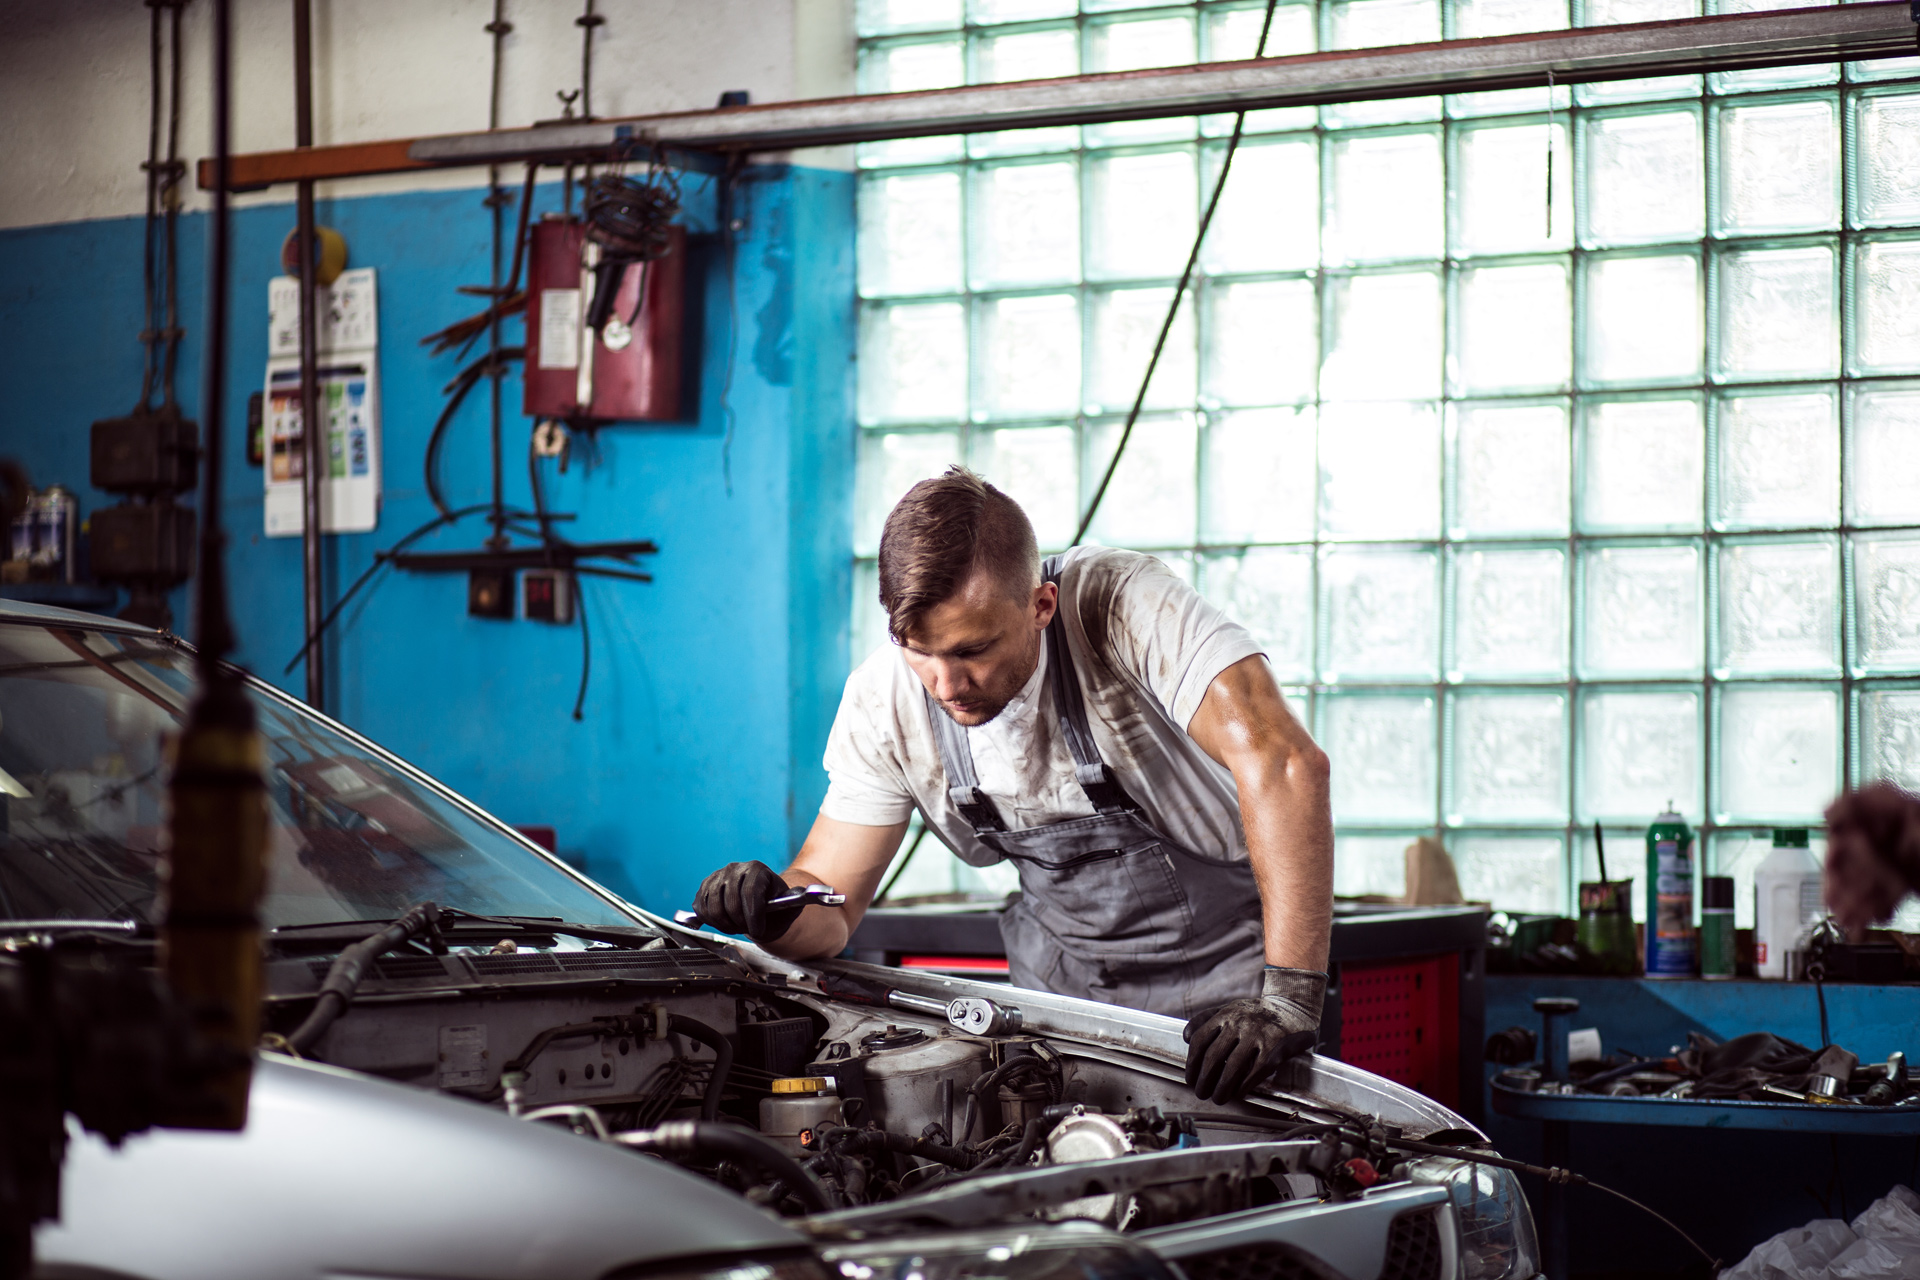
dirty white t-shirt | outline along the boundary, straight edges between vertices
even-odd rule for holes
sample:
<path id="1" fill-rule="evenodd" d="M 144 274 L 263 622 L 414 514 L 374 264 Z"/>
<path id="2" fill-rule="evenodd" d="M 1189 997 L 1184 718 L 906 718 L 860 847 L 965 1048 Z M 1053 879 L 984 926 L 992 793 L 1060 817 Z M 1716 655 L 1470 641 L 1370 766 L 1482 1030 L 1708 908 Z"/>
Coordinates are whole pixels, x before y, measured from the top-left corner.
<path id="1" fill-rule="evenodd" d="M 1069 551 L 1061 577 L 1060 609 L 1091 728 L 1102 758 L 1158 831 L 1204 857 L 1247 857 L 1233 779 L 1185 731 L 1215 676 L 1261 649 L 1248 632 L 1209 604 L 1159 560 L 1139 553 L 1102 547 Z M 918 807 L 941 839 L 968 863 L 983 867 L 1001 858 L 979 841 L 951 803 L 929 716 L 922 685 L 898 647 L 889 643 L 874 652 L 849 677 L 825 753 L 830 785 L 821 812 L 841 822 L 884 826 L 903 821 Z M 1090 815 L 1095 812 L 1078 784 L 1056 713 L 1045 644 L 1039 668 L 996 719 L 967 731 L 980 785 L 1011 829 L 1023 829 Z"/>

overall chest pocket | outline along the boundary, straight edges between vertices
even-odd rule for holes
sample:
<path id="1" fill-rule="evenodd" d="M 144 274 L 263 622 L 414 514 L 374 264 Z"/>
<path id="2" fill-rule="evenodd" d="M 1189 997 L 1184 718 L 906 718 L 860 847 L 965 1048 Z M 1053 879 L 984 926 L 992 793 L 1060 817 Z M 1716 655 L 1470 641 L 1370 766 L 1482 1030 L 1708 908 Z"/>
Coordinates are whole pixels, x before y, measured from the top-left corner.
<path id="1" fill-rule="evenodd" d="M 1038 921 L 1071 949 L 1086 954 L 1136 955 L 1145 950 L 1163 954 L 1181 946 L 1192 935 L 1192 913 L 1172 854 L 1155 834 L 1106 817 L 1044 827 L 1046 841 L 1020 839 L 1040 832 L 1003 833 L 1003 851 L 1019 868 L 1023 894 Z M 1084 831 L 1062 829 L 1088 823 Z"/>

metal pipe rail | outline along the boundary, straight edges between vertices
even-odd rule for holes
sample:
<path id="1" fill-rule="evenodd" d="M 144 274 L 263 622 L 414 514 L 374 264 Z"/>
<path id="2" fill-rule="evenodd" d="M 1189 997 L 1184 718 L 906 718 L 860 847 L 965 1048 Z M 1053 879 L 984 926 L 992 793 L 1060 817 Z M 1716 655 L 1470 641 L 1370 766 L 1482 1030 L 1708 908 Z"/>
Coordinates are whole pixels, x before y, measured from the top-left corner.
<path id="1" fill-rule="evenodd" d="M 234 156 L 229 179 L 237 190 L 285 182 L 526 161 L 559 162 L 605 158 L 656 146 L 699 152 L 751 153 L 901 138 L 1170 117 L 1292 106 L 1543 86 L 1549 79 L 1562 84 L 1908 55 L 1916 52 L 1916 0 L 1877 0 L 1865 3 L 1545 32 L 944 89 L 757 105 Z M 199 185 L 211 186 L 213 170 L 202 160 Z"/>

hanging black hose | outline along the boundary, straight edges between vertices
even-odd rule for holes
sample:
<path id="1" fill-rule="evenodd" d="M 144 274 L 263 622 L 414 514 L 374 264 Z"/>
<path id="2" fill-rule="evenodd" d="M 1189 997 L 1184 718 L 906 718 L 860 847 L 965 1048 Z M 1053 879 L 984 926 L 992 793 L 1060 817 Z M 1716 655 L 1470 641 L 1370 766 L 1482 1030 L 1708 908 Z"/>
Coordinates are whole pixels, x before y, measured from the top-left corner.
<path id="1" fill-rule="evenodd" d="M 1077 545 L 1085 538 L 1113 479 L 1129 443 L 1159 362 L 1194 273 L 1207 234 L 1218 207 L 1243 135 L 1246 111 L 1236 113 L 1235 122 L 1212 193 L 1201 219 L 1181 275 L 1113 454 L 1079 523 L 1072 542 Z M 1263 57 L 1278 0 L 1268 0 L 1254 58 Z"/>
<path id="2" fill-rule="evenodd" d="M 414 906 L 392 923 L 360 942 L 344 948 L 334 962 L 322 984 L 315 1004 L 301 1024 L 284 1038 L 290 1048 L 304 1054 L 348 1008 L 368 966 L 383 953 L 437 927 L 440 912 L 433 902 L 422 902 Z"/>
<path id="3" fill-rule="evenodd" d="M 688 1017 L 675 1014 L 668 1018 L 668 1030 L 688 1037 L 714 1050 L 715 1061 L 702 1103 L 702 1119 L 708 1121 L 717 1121 L 719 1101 L 730 1076 L 734 1053 L 731 1043 L 713 1027 Z"/>
<path id="4" fill-rule="evenodd" d="M 452 509 L 443 495 L 438 478 L 438 464 L 441 445 L 454 417 L 467 395 L 481 378 L 491 375 L 497 364 L 503 369 L 506 363 L 524 359 L 525 347 L 502 347 L 496 354 L 490 353 L 463 369 L 442 390 L 449 397 L 429 436 L 423 464 L 425 488 L 437 512 L 443 517 L 449 517 Z"/>

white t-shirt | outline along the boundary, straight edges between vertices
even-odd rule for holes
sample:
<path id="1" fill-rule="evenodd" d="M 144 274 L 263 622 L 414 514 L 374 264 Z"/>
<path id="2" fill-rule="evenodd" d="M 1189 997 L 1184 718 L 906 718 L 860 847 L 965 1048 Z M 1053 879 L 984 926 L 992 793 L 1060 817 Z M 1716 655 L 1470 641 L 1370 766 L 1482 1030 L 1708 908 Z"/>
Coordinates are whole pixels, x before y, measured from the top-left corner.
<path id="1" fill-rule="evenodd" d="M 1247 857 L 1233 776 L 1204 752 L 1185 731 L 1216 675 L 1261 649 L 1254 639 L 1152 556 L 1104 547 L 1069 551 L 1059 584 L 1061 616 L 1094 738 L 1102 758 L 1158 831 L 1204 857 Z M 938 837 L 970 864 L 985 867 L 1001 857 L 978 840 L 952 804 L 929 718 L 923 687 L 895 644 L 876 649 L 849 677 L 824 756 L 830 784 L 821 813 L 842 822 L 884 826 L 903 821 L 918 807 Z M 1094 810 L 1074 778 L 1072 760 L 1058 725 L 1045 644 L 1040 665 L 1019 693 L 993 721 L 967 730 L 979 782 L 1010 829 L 1023 829 L 1090 815 Z"/>

